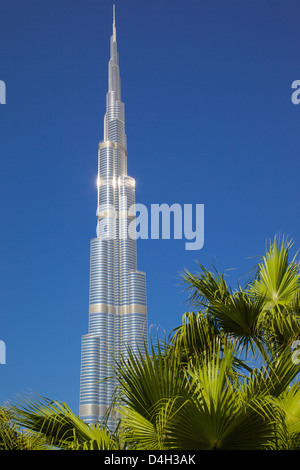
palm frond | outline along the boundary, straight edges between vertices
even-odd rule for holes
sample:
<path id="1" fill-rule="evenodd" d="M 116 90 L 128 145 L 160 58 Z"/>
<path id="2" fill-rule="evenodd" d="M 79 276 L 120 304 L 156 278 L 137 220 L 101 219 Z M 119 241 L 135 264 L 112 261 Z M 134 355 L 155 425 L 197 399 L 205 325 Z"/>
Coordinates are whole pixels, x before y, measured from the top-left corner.
<path id="1" fill-rule="evenodd" d="M 256 279 L 250 289 L 250 293 L 265 297 L 265 308 L 268 310 L 275 307 L 279 307 L 288 305 L 299 291 L 300 285 L 300 270 L 299 265 L 296 261 L 296 256 L 289 262 L 289 255 L 292 244 L 283 238 L 281 245 L 275 236 L 273 243 L 270 243 L 269 249 L 258 266 L 258 279 Z"/>
<path id="2" fill-rule="evenodd" d="M 186 270 L 182 275 L 183 280 L 189 293 L 189 302 L 198 309 L 202 307 L 207 307 L 209 303 L 218 300 L 224 301 L 231 293 L 229 287 L 226 282 L 224 274 L 220 274 L 215 268 L 213 272 L 206 269 L 203 265 L 199 264 L 200 272 L 194 275 Z"/>
<path id="3" fill-rule="evenodd" d="M 51 401 L 41 396 L 36 398 L 25 398 L 14 405 L 14 421 L 19 425 L 29 429 L 45 437 L 50 445 L 59 448 L 78 449 L 90 447 L 104 449 L 117 449 L 118 445 L 117 441 L 109 432 L 106 428 L 96 425 L 89 425 L 83 422 L 78 416 L 74 414 L 66 404 L 55 401 Z"/>

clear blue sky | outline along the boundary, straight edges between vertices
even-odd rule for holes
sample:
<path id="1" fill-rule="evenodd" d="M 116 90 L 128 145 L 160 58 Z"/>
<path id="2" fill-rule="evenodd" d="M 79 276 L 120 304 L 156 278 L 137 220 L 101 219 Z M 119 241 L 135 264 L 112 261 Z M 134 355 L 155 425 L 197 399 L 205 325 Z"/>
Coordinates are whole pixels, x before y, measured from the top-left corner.
<path id="1" fill-rule="evenodd" d="M 116 17 L 122 84 L 122 98 L 125 103 L 128 144 L 128 174 L 136 179 L 136 200 L 149 206 L 154 203 L 205 204 L 205 243 L 201 251 L 186 251 L 183 240 L 142 240 L 138 242 L 138 268 L 147 274 L 149 324 L 160 324 L 168 333 L 180 323 L 182 314 L 188 309 L 178 274 L 185 268 L 196 272 L 196 260 L 208 267 L 213 263 L 222 271 L 228 269 L 228 282 L 234 286 L 264 252 L 266 241 L 276 234 L 285 234 L 294 239 L 294 252 L 300 248 L 299 193 L 299 153 L 300 107 L 291 103 L 292 81 L 300 79 L 300 2 L 291 0 L 150 0 L 116 0 Z M 0 106 L 0 187 L 1 221 L 0 246 L 0 339 L 6 342 L 7 364 L 0 366 L 0 403 L 30 390 L 50 398 L 67 402 L 74 411 L 78 412 L 81 337 L 88 329 L 89 246 L 96 232 L 96 186 L 98 141 L 102 140 L 113 2 L 108 0 L 0 0 L 0 79 L 6 82 L 8 104 Z"/>

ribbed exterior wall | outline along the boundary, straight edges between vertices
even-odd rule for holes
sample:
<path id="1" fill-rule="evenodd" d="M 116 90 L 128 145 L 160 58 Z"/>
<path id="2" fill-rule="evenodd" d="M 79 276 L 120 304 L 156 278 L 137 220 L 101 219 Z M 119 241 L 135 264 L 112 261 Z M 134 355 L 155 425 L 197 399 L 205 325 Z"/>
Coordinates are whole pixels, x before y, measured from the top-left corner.
<path id="1" fill-rule="evenodd" d="M 137 270 L 136 241 L 128 232 L 135 227 L 135 211 L 131 208 L 135 203 L 135 180 L 127 175 L 127 147 L 125 129 L 125 116 L 124 105 L 121 101 L 121 91 L 115 28 L 113 24 L 113 34 L 111 38 L 111 57 L 109 63 L 109 88 L 106 100 L 106 112 L 104 118 L 104 140 L 99 144 L 98 159 L 97 237 L 91 240 L 90 253 L 89 325 L 88 334 L 82 337 L 82 348 L 79 415 L 86 423 L 94 423 L 102 420 L 110 404 L 116 384 L 115 378 L 105 379 L 113 374 L 110 366 L 112 355 L 116 357 L 120 354 L 126 354 L 128 345 L 136 352 L 147 346 L 147 315 L 145 274 Z"/>

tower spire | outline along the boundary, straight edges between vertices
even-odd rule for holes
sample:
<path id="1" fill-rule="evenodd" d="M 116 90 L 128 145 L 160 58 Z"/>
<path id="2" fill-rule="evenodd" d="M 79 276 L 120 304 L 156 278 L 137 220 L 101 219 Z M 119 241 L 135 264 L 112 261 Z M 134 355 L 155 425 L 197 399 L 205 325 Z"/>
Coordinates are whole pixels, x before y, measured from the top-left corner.
<path id="1" fill-rule="evenodd" d="M 113 29 L 110 41 L 110 50 L 109 73 L 108 71 L 109 79 L 109 92 L 115 92 L 114 97 L 115 100 L 121 100 L 121 91 L 120 87 L 121 83 L 120 80 L 119 63 L 117 47 L 116 33 L 115 18 L 115 5 L 113 5 Z"/>
<path id="2" fill-rule="evenodd" d="M 115 18 L 115 6 L 113 3 L 113 39 L 115 43 L 116 40 L 116 33 Z"/>

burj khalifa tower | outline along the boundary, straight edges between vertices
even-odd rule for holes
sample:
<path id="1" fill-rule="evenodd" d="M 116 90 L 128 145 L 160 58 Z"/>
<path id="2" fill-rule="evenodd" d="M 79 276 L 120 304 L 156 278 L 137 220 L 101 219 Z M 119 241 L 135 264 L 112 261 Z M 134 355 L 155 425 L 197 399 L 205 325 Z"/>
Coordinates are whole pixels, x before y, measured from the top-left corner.
<path id="1" fill-rule="evenodd" d="M 89 424 L 102 421 L 111 402 L 116 385 L 116 380 L 111 365 L 114 357 L 126 354 L 128 346 L 135 352 L 142 351 L 147 345 L 147 314 L 145 273 L 137 270 L 135 223 L 135 180 L 127 174 L 127 144 L 126 140 L 124 104 L 121 100 L 121 85 L 114 10 L 113 15 L 113 29 L 110 41 L 110 58 L 108 66 L 108 91 L 106 97 L 106 112 L 104 118 L 104 140 L 99 144 L 98 155 L 98 172 L 97 237 L 91 240 L 90 251 L 89 321 L 87 334 L 82 337 L 81 356 L 80 395 L 79 416 Z"/>

